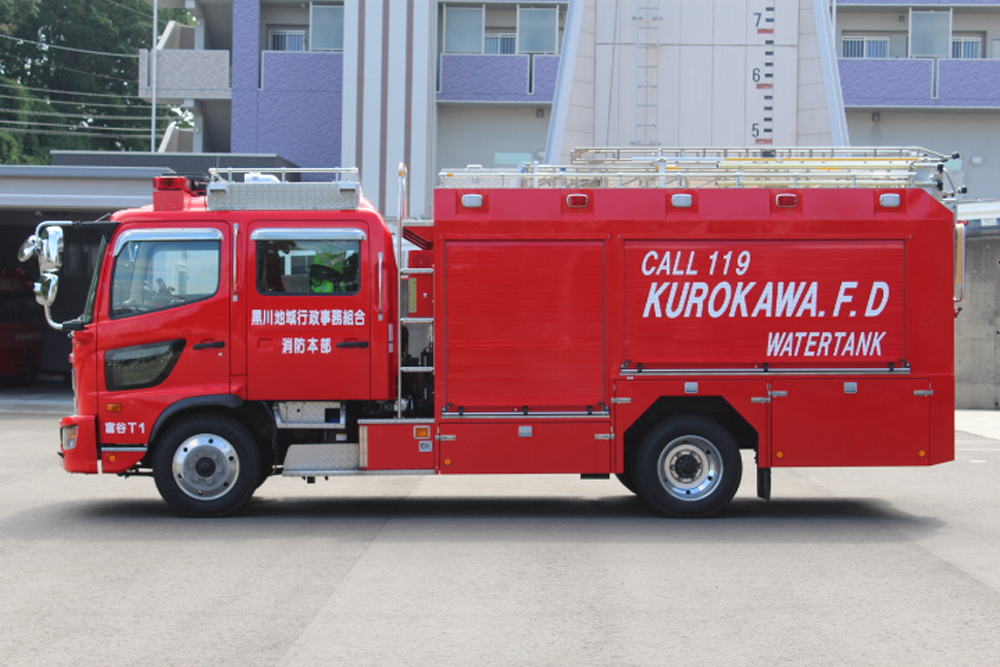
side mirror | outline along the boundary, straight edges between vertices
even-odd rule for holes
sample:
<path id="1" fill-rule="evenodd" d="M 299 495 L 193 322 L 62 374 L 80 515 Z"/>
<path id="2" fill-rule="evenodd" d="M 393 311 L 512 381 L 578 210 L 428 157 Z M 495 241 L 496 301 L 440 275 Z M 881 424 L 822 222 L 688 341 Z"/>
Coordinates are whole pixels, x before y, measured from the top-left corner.
<path id="1" fill-rule="evenodd" d="M 51 225 L 43 228 L 35 245 L 40 245 L 39 260 L 40 268 L 42 272 L 54 271 L 60 269 L 62 265 L 62 256 L 64 244 L 63 238 L 64 234 L 60 226 Z"/>
<path id="2" fill-rule="evenodd" d="M 38 282 L 34 283 L 34 292 L 38 303 L 47 308 L 52 305 L 56 297 L 58 289 L 59 277 L 57 274 L 50 272 L 43 272 Z"/>
<path id="3" fill-rule="evenodd" d="M 39 251 L 39 242 L 37 237 L 33 234 L 22 244 L 18 252 L 18 258 L 21 263 L 26 262 L 32 258 Z"/>

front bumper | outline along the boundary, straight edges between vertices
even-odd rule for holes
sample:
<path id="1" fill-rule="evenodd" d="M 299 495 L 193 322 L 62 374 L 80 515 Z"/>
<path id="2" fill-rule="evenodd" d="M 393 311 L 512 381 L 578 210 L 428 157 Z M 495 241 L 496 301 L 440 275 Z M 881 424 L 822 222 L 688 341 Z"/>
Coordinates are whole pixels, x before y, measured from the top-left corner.
<path id="1" fill-rule="evenodd" d="M 98 463 L 98 449 L 96 433 L 96 418 L 92 416 L 73 415 L 65 417 L 60 420 L 60 454 L 63 460 L 63 468 L 69 472 L 94 474 L 99 472 Z"/>

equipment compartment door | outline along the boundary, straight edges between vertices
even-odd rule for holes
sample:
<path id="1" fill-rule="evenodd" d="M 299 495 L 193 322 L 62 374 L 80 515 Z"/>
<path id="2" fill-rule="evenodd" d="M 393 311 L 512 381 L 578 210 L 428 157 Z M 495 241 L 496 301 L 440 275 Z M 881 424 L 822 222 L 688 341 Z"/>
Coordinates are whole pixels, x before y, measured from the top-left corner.
<path id="1" fill-rule="evenodd" d="M 368 257 L 367 225 L 357 222 L 323 226 L 271 222 L 250 225 L 250 260 L 248 266 L 247 396 L 253 400 L 369 399 L 370 395 L 371 353 L 372 284 L 378 281 L 376 264 Z"/>
<path id="2" fill-rule="evenodd" d="M 919 379 L 799 379 L 775 380 L 772 385 L 772 433 L 771 466 L 854 466 L 919 465 L 928 464 L 930 400 L 930 382 Z"/>

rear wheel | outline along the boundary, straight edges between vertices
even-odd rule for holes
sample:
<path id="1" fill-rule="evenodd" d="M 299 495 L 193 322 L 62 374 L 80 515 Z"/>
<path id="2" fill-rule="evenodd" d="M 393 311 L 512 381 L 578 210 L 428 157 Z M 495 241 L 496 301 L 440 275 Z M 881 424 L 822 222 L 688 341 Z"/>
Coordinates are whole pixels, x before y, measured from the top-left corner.
<path id="1" fill-rule="evenodd" d="M 154 477 L 157 488 L 164 500 L 178 512 L 191 516 L 208 517 L 228 515 L 238 510 L 250 499 L 262 475 L 261 457 L 258 445 L 248 430 L 237 422 L 227 417 L 203 415 L 184 419 L 171 427 L 162 437 L 154 453 Z"/>
<path id="2" fill-rule="evenodd" d="M 705 417 L 689 416 L 668 419 L 654 427 L 644 438 L 633 463 L 633 473 L 638 495 L 653 508 L 665 515 L 677 517 L 702 517 L 712 515 L 728 504 L 735 494 L 742 475 L 742 461 L 737 444 L 731 434 L 716 422 Z"/>

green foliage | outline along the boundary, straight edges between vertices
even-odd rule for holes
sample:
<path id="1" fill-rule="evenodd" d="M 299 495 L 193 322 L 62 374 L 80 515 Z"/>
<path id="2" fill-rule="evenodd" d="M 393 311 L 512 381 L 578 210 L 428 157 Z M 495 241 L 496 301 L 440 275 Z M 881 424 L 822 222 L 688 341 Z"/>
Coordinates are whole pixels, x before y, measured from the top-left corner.
<path id="1" fill-rule="evenodd" d="M 50 150 L 58 149 L 107 150 L 150 150 L 150 105 L 136 96 L 138 89 L 138 50 L 150 47 L 152 39 L 152 8 L 141 0 L 0 0 L 0 39 L 0 162 L 48 163 Z M 177 114 L 163 108 L 157 113 L 159 132 Z M 161 31 L 167 18 L 190 20 L 186 12 L 160 12 Z"/>

